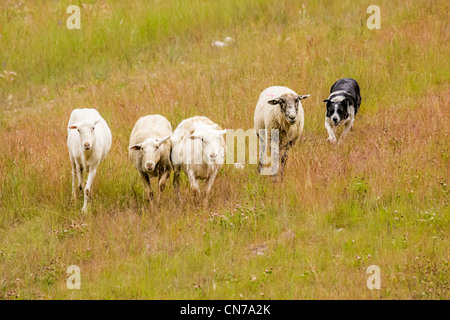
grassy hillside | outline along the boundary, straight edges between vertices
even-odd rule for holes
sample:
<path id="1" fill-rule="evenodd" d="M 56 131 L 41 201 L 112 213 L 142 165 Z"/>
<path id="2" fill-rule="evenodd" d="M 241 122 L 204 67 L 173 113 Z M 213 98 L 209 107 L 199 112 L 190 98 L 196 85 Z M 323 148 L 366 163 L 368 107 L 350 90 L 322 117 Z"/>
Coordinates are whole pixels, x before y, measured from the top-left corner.
<path id="1" fill-rule="evenodd" d="M 366 29 L 368 1 L 177 0 L 129 2 L 119 1 L 5 1 L 0 4 L 0 72 L 8 71 L 0 81 L 0 299 L 242 299 L 450 299 L 449 118 L 450 87 L 448 1 L 378 1 L 381 12 L 381 30 Z M 185 205 L 177 207 L 171 184 L 166 190 L 159 210 L 150 211 L 139 176 L 127 157 L 128 138 L 138 117 L 159 112 L 168 118 L 174 129 L 183 118 L 203 114 L 224 128 L 253 128 L 253 112 L 260 92 L 271 85 L 284 85 L 311 97 L 304 101 L 305 125 L 302 139 L 291 151 L 284 182 L 274 184 L 270 178 L 257 175 L 253 164 L 240 171 L 226 165 L 213 186 L 210 210 L 195 210 L 185 175 L 181 184 Z M 111 151 L 98 170 L 89 214 L 81 215 L 82 201 L 71 203 L 71 170 L 66 143 L 66 126 L 71 111 L 77 107 L 96 107 L 109 124 L 114 138 Z M 338 148 L 328 144 L 324 124 L 325 107 L 323 101 L 334 81 L 342 77 L 355 77 L 361 86 L 362 106 L 346 143 Z M 81 290 L 66 289 L 66 269 L 70 264 L 81 267 Z M 67 5 L 78 4 L 81 8 L 81 30 L 67 30 Z M 377 264 L 381 271 L 381 290 L 366 289 L 366 268 Z M 236 40 L 232 46 L 219 49 L 211 46 L 212 40 L 223 40 L 227 35 Z"/>

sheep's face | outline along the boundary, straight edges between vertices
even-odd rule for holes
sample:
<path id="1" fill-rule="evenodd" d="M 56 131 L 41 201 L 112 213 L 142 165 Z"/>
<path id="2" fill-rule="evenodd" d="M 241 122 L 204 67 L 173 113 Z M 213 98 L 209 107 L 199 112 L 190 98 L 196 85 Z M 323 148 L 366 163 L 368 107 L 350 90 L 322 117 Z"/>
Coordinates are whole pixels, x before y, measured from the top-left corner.
<path id="1" fill-rule="evenodd" d="M 170 137 L 170 135 L 164 138 L 150 138 L 139 144 L 130 147 L 131 150 L 135 150 L 143 153 L 142 162 L 144 167 L 146 171 L 151 171 L 155 170 L 157 163 L 160 161 L 162 154 L 164 148 L 163 145 Z"/>
<path id="2" fill-rule="evenodd" d="M 81 122 L 74 125 L 69 126 L 68 128 L 72 130 L 78 130 L 81 146 L 81 147 L 85 149 L 86 150 L 90 150 L 95 140 L 95 128 L 98 123 L 101 120 L 98 120 L 92 123 L 90 122 Z"/>
<path id="3" fill-rule="evenodd" d="M 297 121 L 298 109 L 302 106 L 300 101 L 310 96 L 311 95 L 298 95 L 288 93 L 290 94 L 284 94 L 275 99 L 269 100 L 268 103 L 272 105 L 279 105 L 282 113 L 288 123 L 293 124 Z"/>
<path id="4" fill-rule="evenodd" d="M 201 143 L 202 158 L 205 163 L 209 165 L 216 164 L 224 164 L 225 152 L 223 135 L 226 133 L 226 130 L 221 130 L 209 129 L 207 130 L 197 130 L 192 134 L 190 138 L 197 144 Z"/>

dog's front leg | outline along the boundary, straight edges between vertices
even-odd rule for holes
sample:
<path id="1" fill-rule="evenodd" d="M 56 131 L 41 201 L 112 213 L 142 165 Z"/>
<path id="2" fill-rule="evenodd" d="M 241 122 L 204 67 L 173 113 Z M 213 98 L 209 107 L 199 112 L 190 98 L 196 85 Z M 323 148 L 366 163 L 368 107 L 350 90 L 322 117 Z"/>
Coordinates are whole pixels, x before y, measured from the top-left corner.
<path id="1" fill-rule="evenodd" d="M 335 133 L 334 126 L 330 118 L 329 117 L 325 117 L 325 127 L 327 130 L 329 136 L 327 140 L 328 141 L 333 144 L 336 144 L 337 140 Z"/>
<path id="2" fill-rule="evenodd" d="M 343 131 L 339 139 L 338 145 L 339 144 L 341 144 L 344 140 L 348 134 L 349 133 L 354 121 L 354 115 L 352 114 L 351 113 L 350 118 L 345 124 L 344 130 Z"/>
<path id="3" fill-rule="evenodd" d="M 338 144 L 341 144 L 344 140 L 348 134 L 353 124 L 353 121 L 350 121 L 346 123 L 343 131 L 339 139 Z"/>

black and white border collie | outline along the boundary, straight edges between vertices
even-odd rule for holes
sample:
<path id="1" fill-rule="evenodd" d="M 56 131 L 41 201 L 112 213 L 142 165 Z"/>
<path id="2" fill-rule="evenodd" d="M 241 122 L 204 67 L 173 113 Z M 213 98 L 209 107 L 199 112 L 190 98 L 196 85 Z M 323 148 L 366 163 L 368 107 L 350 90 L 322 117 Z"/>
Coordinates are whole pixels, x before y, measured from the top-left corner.
<path id="1" fill-rule="evenodd" d="M 344 78 L 335 82 L 331 88 L 329 97 L 325 100 L 327 109 L 325 119 L 325 126 L 328 132 L 328 141 L 334 144 L 337 142 L 335 130 L 341 123 L 344 125 L 344 129 L 339 139 L 338 144 L 342 142 L 349 132 L 353 124 L 356 113 L 357 113 L 361 103 L 360 89 L 358 84 L 354 79 L 348 78 Z"/>

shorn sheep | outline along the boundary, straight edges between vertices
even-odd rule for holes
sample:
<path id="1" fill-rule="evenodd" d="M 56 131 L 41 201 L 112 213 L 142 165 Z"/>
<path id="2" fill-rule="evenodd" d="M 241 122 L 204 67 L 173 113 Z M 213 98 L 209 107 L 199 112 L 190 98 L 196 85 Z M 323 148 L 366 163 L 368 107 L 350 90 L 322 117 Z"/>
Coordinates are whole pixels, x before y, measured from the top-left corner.
<path id="1" fill-rule="evenodd" d="M 172 142 L 172 149 L 171 158 L 174 170 L 173 184 L 178 198 L 180 201 L 179 188 L 179 182 L 181 170 L 185 172 L 194 191 L 194 198 L 197 205 L 201 196 L 198 180 L 206 180 L 205 194 L 203 200 L 203 206 L 207 209 L 208 205 L 210 191 L 218 172 L 224 163 L 226 148 L 223 136 L 226 131 L 206 117 L 198 116 L 183 120 L 175 130 L 171 138 Z"/>
<path id="2" fill-rule="evenodd" d="M 172 166 L 170 161 L 171 143 L 170 138 L 172 134 L 172 128 L 170 122 L 164 117 L 160 115 L 149 115 L 139 119 L 136 123 L 131 133 L 129 147 L 129 158 L 141 176 L 148 198 L 152 206 L 154 205 L 154 198 L 151 183 L 152 178 L 157 177 L 159 190 L 156 201 L 158 205 L 160 201 L 160 196 L 163 191 L 172 170 Z"/>
<path id="3" fill-rule="evenodd" d="M 111 132 L 106 122 L 95 109 L 83 108 L 85 109 L 75 109 L 71 114 L 68 125 L 67 145 L 69 150 L 69 154 L 72 165 L 72 195 L 75 201 L 77 197 L 76 188 L 76 176 L 78 179 L 78 188 L 84 191 L 84 204 L 82 208 L 83 213 L 87 212 L 87 208 L 89 200 L 92 196 L 92 186 L 97 170 L 99 164 L 107 155 L 111 147 L 112 139 Z M 88 173 L 87 181 L 85 187 L 83 181 L 83 170 Z"/>
<path id="4" fill-rule="evenodd" d="M 311 95 L 299 95 L 291 89 L 281 86 L 274 86 L 266 89 L 261 93 L 255 109 L 254 120 L 254 128 L 257 136 L 260 142 L 260 148 L 258 170 L 261 173 L 268 169 L 262 167 L 268 162 L 264 156 L 266 151 L 271 149 L 272 157 L 272 168 L 276 170 L 271 170 L 271 174 L 275 174 L 281 159 L 281 167 L 279 171 L 280 177 L 283 178 L 285 166 L 288 158 L 287 151 L 294 145 L 301 135 L 304 127 L 304 112 L 302 106 L 301 101 Z M 272 130 L 278 130 L 278 141 L 273 141 L 279 143 L 279 149 L 272 145 Z M 274 165 L 273 161 L 277 162 Z"/>

